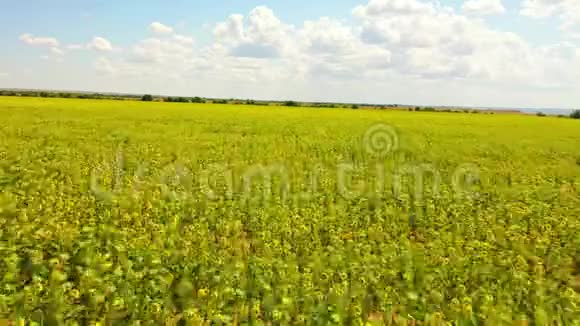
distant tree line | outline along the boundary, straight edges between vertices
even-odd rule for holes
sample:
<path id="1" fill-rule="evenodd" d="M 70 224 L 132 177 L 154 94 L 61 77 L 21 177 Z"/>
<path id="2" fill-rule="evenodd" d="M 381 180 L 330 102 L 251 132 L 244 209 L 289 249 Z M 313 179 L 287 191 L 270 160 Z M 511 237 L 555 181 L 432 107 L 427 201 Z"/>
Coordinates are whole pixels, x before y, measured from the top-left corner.
<path id="1" fill-rule="evenodd" d="M 417 106 L 408 106 L 396 104 L 381 105 L 369 104 L 320 103 L 303 103 L 290 100 L 281 102 L 273 101 L 258 101 L 250 99 L 243 100 L 237 99 L 212 99 L 202 98 L 198 96 L 192 97 L 157 97 L 150 94 L 140 95 L 115 94 L 99 93 L 71 92 L 46 91 L 34 90 L 9 90 L 0 90 L 0 96 L 42 97 L 43 98 L 57 98 L 117 100 L 140 100 L 146 102 L 158 101 L 159 102 L 184 103 L 203 103 L 226 104 L 268 106 L 304 107 L 321 108 L 339 108 L 360 109 L 358 108 L 381 110 L 392 109 L 405 110 L 419 112 L 435 112 L 496 114 L 496 111 L 482 111 L 473 109 L 425 107 Z M 557 117 L 565 118 L 580 119 L 580 110 L 575 110 L 569 116 L 561 115 Z M 546 116 L 544 112 L 539 112 L 535 115 L 542 117 Z"/>
<path id="2" fill-rule="evenodd" d="M 59 92 L 40 91 L 28 90 L 0 90 L 0 96 L 32 97 L 53 98 L 62 98 L 85 99 L 118 100 L 136 100 L 140 98 L 140 96 L 134 95 L 118 95 L 114 94 L 92 93 Z"/>
<path id="3" fill-rule="evenodd" d="M 556 117 L 563 118 L 580 119 L 580 110 L 573 110 L 570 114 L 569 116 L 564 115 L 560 114 Z M 540 117 L 544 117 L 548 116 L 546 114 L 542 112 L 538 112 L 537 114 L 536 112 L 536 116 Z"/>

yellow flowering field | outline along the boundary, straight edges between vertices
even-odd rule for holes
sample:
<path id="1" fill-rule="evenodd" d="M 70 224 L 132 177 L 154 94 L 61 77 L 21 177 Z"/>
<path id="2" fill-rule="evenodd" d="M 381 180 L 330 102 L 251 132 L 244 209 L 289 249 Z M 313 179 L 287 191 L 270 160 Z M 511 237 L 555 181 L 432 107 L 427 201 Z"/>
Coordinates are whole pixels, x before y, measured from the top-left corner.
<path id="1" fill-rule="evenodd" d="M 264 106 L 0 97 L 0 319 L 33 321 L 40 324 L 119 324 L 154 323 L 198 325 L 444 325 L 580 325 L 580 120 L 522 115 L 358 110 Z"/>

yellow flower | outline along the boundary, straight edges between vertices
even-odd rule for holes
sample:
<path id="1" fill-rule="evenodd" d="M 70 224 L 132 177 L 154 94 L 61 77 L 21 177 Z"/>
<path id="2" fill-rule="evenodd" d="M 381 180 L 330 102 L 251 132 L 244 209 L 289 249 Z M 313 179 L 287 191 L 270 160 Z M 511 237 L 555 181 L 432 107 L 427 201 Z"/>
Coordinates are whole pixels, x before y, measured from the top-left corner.
<path id="1" fill-rule="evenodd" d="M 153 303 L 151 307 L 152 312 L 155 314 L 159 314 L 161 311 L 161 305 L 160 305 L 157 303 Z"/>

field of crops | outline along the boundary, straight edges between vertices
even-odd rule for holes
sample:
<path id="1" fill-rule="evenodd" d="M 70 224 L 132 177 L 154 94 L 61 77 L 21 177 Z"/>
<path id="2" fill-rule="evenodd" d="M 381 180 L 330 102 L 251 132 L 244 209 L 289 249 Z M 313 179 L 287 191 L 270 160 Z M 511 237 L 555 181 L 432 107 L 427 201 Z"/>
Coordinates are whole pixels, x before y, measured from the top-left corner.
<path id="1" fill-rule="evenodd" d="M 545 324 L 580 325 L 580 121 L 560 118 L 513 115 L 300 108 L 0 97 L 0 319 L 23 319 L 52 324 L 71 322 L 128 324 L 157 322 L 173 324 L 305 324 L 310 325 L 351 324 L 438 325 L 448 321 L 462 325 Z"/>

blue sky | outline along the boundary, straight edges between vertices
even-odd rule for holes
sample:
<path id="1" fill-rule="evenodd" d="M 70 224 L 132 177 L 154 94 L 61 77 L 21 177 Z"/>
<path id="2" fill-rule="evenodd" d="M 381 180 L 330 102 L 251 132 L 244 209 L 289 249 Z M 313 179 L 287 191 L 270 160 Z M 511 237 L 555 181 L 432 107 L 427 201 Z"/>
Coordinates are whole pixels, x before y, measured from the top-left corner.
<path id="1" fill-rule="evenodd" d="M 230 1 L 78 0 L 35 1 L 23 0 L 4 3 L 0 16 L 0 40 L 3 50 L 0 66 L 0 87 L 44 88 L 249 98 L 360 102 L 527 107 L 580 107 L 578 76 L 580 71 L 580 2 L 576 0 L 475 0 L 455 1 L 408 0 Z"/>
<path id="2" fill-rule="evenodd" d="M 125 44 L 138 40 L 143 37 L 145 28 L 154 21 L 161 21 L 172 26 L 181 25 L 181 30 L 207 41 L 211 35 L 204 32 L 204 26 L 223 20 L 232 13 L 247 13 L 257 6 L 266 5 L 275 11 L 282 20 L 294 24 L 299 24 L 308 19 L 315 19 L 325 15 L 350 20 L 350 12 L 354 6 L 363 2 L 346 0 L 296 1 L 230 1 L 198 0 L 194 1 L 180 0 L 163 1 L 155 0 L 140 1 L 136 0 L 127 0 L 121 1 L 105 0 L 97 1 L 59 0 L 55 2 L 24 0 L 4 4 L 4 10 L 0 12 L 0 20 L 6 23 L 0 32 L 1 41 L 8 44 L 16 43 L 18 35 L 26 31 L 38 35 L 48 31 L 72 42 L 81 42 L 89 35 L 101 35 Z"/>
<path id="3" fill-rule="evenodd" d="M 335 0 L 253 1 L 177 0 L 166 1 L 152 0 L 141 1 L 135 0 L 114 1 L 110 0 L 93 1 L 59 0 L 53 2 L 24 0 L 5 3 L 0 14 L 0 18 L 4 23 L 0 35 L 2 42 L 14 43 L 23 30 L 38 34 L 49 31 L 73 42 L 80 42 L 88 35 L 97 34 L 111 37 L 122 43 L 137 40 L 143 36 L 143 27 L 154 21 L 162 20 L 168 24 L 175 25 L 183 24 L 183 29 L 202 39 L 207 39 L 210 35 L 204 32 L 203 26 L 215 23 L 234 13 L 247 13 L 257 6 L 265 5 L 272 9 L 282 21 L 297 25 L 301 24 L 304 20 L 311 20 L 326 16 L 344 20 L 352 20 L 351 10 L 356 6 L 367 2 L 354 0 Z M 516 32 L 525 37 L 531 42 L 549 44 L 560 39 L 562 34 L 558 32 L 557 19 L 544 19 L 540 21 L 523 16 L 517 15 L 521 4 L 519 0 L 504 0 L 503 3 L 509 14 L 486 18 L 500 30 Z M 460 9 L 462 1 L 454 0 L 443 0 L 442 4 Z"/>

